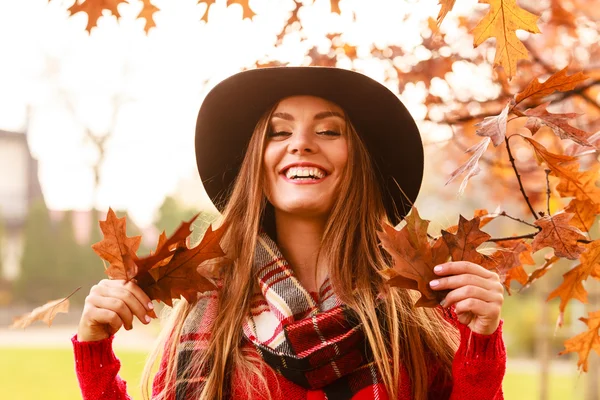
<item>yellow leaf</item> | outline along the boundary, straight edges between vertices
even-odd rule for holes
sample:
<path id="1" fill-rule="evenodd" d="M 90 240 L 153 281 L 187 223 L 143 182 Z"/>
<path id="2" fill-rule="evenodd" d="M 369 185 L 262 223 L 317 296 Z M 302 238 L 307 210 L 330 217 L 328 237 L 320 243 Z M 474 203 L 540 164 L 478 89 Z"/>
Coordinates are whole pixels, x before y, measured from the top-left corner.
<path id="1" fill-rule="evenodd" d="M 516 4 L 516 0 L 479 0 L 480 3 L 485 3 L 490 5 L 490 9 L 488 13 L 478 24 L 472 32 L 474 36 L 474 46 L 476 47 L 489 38 L 496 37 L 496 52 L 494 64 L 502 66 L 509 77 L 515 76 L 518 59 L 528 59 L 528 52 L 516 35 L 516 30 L 519 29 L 534 33 L 540 33 L 536 23 L 539 17 L 521 8 Z"/>

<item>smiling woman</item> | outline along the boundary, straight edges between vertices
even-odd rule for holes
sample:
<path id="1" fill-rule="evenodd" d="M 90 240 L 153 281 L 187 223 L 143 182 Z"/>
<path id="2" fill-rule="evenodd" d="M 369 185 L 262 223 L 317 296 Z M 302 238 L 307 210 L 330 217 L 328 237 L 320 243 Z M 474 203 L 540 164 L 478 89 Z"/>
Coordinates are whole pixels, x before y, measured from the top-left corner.
<path id="1" fill-rule="evenodd" d="M 430 281 L 431 289 L 449 291 L 442 308 L 414 308 L 415 296 L 408 290 L 388 287 L 381 273 L 391 261 L 377 241 L 377 234 L 385 223 L 399 223 L 418 194 L 423 171 L 423 150 L 416 125 L 398 98 L 382 85 L 361 74 L 336 68 L 264 68 L 243 72 L 220 83 L 207 96 L 199 112 L 196 133 L 197 164 L 206 191 L 223 214 L 222 222 L 227 228 L 221 244 L 228 256 L 220 266 L 219 289 L 200 294 L 194 302 L 181 301 L 175 306 L 153 359 L 162 353 L 160 368 L 154 379 L 152 398 L 173 400 L 202 399 L 340 399 L 501 399 L 506 356 L 501 334 L 500 312 L 504 290 L 496 274 L 469 262 L 450 262 L 436 266 L 437 279 Z M 144 292 L 133 281 L 104 280 L 90 291 L 77 333 L 73 339 L 79 381 L 85 399 L 123 399 L 126 385 L 118 376 L 119 364 L 111 350 L 112 335 L 123 326 L 130 330 L 134 316 L 146 323 L 152 305 Z M 149 381 L 150 361 L 144 379 Z"/>

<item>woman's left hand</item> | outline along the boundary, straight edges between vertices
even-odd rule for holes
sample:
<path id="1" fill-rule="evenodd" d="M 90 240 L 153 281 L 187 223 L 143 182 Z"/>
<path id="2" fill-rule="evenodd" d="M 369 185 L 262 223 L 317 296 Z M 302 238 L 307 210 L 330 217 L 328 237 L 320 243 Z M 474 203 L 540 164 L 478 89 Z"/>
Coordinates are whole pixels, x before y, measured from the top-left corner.
<path id="1" fill-rule="evenodd" d="M 459 321 L 467 326 L 474 332 L 484 335 L 489 335 L 495 332 L 500 322 L 500 314 L 503 301 L 504 288 L 497 273 L 488 270 L 477 264 L 465 261 L 443 263 L 435 267 L 434 272 L 441 278 L 430 281 L 430 287 L 434 290 L 450 290 L 441 304 L 444 308 L 455 304 L 455 311 Z"/>

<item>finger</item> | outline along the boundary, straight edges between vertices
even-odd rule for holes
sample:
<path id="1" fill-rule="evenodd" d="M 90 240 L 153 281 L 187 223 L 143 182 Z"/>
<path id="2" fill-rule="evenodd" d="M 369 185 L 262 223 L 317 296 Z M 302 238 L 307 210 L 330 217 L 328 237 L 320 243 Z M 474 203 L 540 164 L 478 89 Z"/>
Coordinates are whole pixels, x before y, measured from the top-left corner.
<path id="1" fill-rule="evenodd" d="M 100 308 L 95 308 L 91 313 L 90 317 L 92 321 L 99 325 L 103 325 L 108 326 L 108 331 L 109 335 L 113 335 L 123 326 L 123 322 L 119 315 L 113 311 L 108 309 Z"/>
<path id="2" fill-rule="evenodd" d="M 152 302 L 149 298 L 137 284 L 120 280 L 106 280 L 100 282 L 100 293 L 104 296 L 118 297 L 125 301 L 128 306 L 138 318 L 141 322 L 146 323 L 146 317 L 153 308 Z"/>
<path id="3" fill-rule="evenodd" d="M 445 290 L 450 289 L 450 290 L 465 286 L 475 286 L 495 291 L 503 291 L 502 285 L 498 278 L 485 278 L 477 275 L 469 274 L 462 274 L 458 275 L 454 275 L 441 278 L 430 281 L 430 287 L 435 290 Z"/>
<path id="4" fill-rule="evenodd" d="M 106 310 L 110 311 L 118 316 L 126 330 L 130 330 L 132 327 L 133 314 L 124 301 L 116 297 L 93 296 L 95 297 L 90 298 L 90 304 L 94 306 L 97 309 Z M 111 320 L 101 321 L 94 318 L 98 323 L 111 324 Z M 109 314 L 111 319 L 113 317 Z"/>
<path id="5" fill-rule="evenodd" d="M 498 274 L 492 271 L 486 269 L 480 265 L 471 262 L 465 261 L 458 261 L 454 262 L 449 262 L 442 264 L 437 265 L 434 269 L 435 273 L 440 276 L 456 275 L 461 274 L 471 274 L 479 276 L 488 279 L 496 277 L 497 279 Z"/>
<path id="6" fill-rule="evenodd" d="M 461 314 L 466 314 L 470 313 L 477 316 L 492 320 L 498 319 L 500 314 L 500 308 L 499 304 L 486 302 L 481 300 L 472 298 L 470 298 L 460 301 L 455 304 L 455 310 L 460 322 Z"/>
<path id="7" fill-rule="evenodd" d="M 503 295 L 495 291 L 487 290 L 481 287 L 468 285 L 450 291 L 446 296 L 442 302 L 442 307 L 448 307 L 458 302 L 471 298 L 481 300 L 485 302 L 502 304 L 503 300 Z"/>

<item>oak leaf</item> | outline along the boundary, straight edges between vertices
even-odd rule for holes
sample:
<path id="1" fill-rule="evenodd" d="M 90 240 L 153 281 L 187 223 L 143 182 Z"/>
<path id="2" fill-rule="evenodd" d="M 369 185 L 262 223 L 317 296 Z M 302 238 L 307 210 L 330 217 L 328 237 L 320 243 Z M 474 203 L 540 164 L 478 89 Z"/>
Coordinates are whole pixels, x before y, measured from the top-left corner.
<path id="1" fill-rule="evenodd" d="M 528 275 L 524 268 L 524 265 L 536 265 L 531 255 L 532 247 L 522 239 L 518 240 L 512 240 L 499 242 L 497 251 L 490 257 L 493 262 L 500 277 L 509 294 L 511 293 L 510 288 L 511 281 L 515 280 L 524 286 L 528 279 Z"/>
<path id="2" fill-rule="evenodd" d="M 441 231 L 442 237 L 449 249 L 452 261 L 469 261 L 487 267 L 488 267 L 491 260 L 476 250 L 479 246 L 492 237 L 479 229 L 480 221 L 478 216 L 469 221 L 460 214 L 457 233 L 453 234 L 444 230 Z"/>
<path id="3" fill-rule="evenodd" d="M 576 336 L 565 341 L 565 349 L 558 354 L 564 354 L 572 352 L 577 352 L 579 357 L 577 365 L 581 369 L 586 373 L 588 369 L 588 358 L 591 351 L 594 350 L 600 356 L 600 311 L 589 312 L 589 318 L 582 317 L 578 319 L 587 324 L 588 330 Z"/>
<path id="4" fill-rule="evenodd" d="M 383 271 L 382 275 L 388 279 L 387 283 L 392 286 L 408 289 L 418 290 L 422 295 L 414 306 L 432 307 L 437 306 L 448 291 L 435 291 L 430 288 L 429 282 L 438 277 L 432 270 L 437 265 L 447 261 L 449 254 L 448 250 L 442 240 L 437 239 L 432 246 L 427 236 L 429 221 L 421 219 L 416 208 L 414 206 L 406 220 L 407 224 L 399 231 L 388 225 L 383 225 L 383 232 L 377 232 L 382 246 L 392 257 L 394 262 L 393 267 Z"/>
<path id="5" fill-rule="evenodd" d="M 480 221 L 479 228 L 481 229 L 500 215 L 498 211 L 493 213 L 489 213 L 487 209 L 476 209 L 473 215 L 475 217 L 479 217 Z M 458 225 L 453 225 L 445 229 L 446 232 L 452 233 L 456 233 L 458 230 Z"/>
<path id="6" fill-rule="evenodd" d="M 439 2 L 438 2 L 441 6 L 440 10 L 437 17 L 437 25 L 440 26 L 443 20 L 446 16 L 452 9 L 456 1 L 457 0 L 439 0 Z"/>
<path id="7" fill-rule="evenodd" d="M 334 13 L 341 15 L 341 11 L 339 5 L 339 1 L 341 0 L 331 0 L 331 12 Z"/>
<path id="8" fill-rule="evenodd" d="M 496 37 L 496 52 L 494 64 L 502 66 L 509 77 L 516 75 L 517 60 L 522 59 L 528 59 L 528 52 L 516 35 L 518 29 L 525 30 L 532 33 L 540 33 L 536 23 L 539 17 L 523 9 L 517 5 L 516 0 L 479 0 L 479 3 L 485 3 L 491 5 L 488 13 L 477 25 L 472 32 L 474 37 L 474 46 L 477 47 L 486 40 L 493 37 Z"/>
<path id="9" fill-rule="evenodd" d="M 252 10 L 249 5 L 249 0 L 227 0 L 227 7 L 233 4 L 237 4 L 241 6 L 243 11 L 243 19 L 250 18 L 248 19 L 254 18 L 255 14 Z M 201 1 L 207 5 L 206 11 L 200 20 L 204 20 L 202 21 L 208 22 L 208 13 L 209 9 L 217 0 L 205 0 Z"/>
<path id="10" fill-rule="evenodd" d="M 535 140 L 525 136 L 521 136 L 532 145 L 534 152 L 539 163 L 545 162 L 556 176 L 564 172 L 563 167 L 564 165 L 577 162 L 577 158 L 572 156 L 565 155 L 553 153 L 549 152 L 544 146 Z"/>
<path id="11" fill-rule="evenodd" d="M 535 252 L 545 247 L 549 247 L 553 248 L 556 255 L 560 257 L 564 257 L 573 260 L 578 258 L 586 249 L 579 241 L 587 239 L 583 233 L 576 227 L 570 224 L 573 214 L 561 212 L 552 216 L 548 216 L 538 219 L 533 223 L 542 229 L 536 235 L 532 243 L 533 252 Z"/>
<path id="12" fill-rule="evenodd" d="M 560 179 L 556 189 L 562 197 L 574 197 L 578 200 L 595 204 L 600 204 L 600 188 L 596 184 L 599 178 L 600 166 L 598 163 L 593 163 L 589 170 L 581 171 L 578 164 L 571 164 L 557 168 L 555 173 Z"/>
<path id="13" fill-rule="evenodd" d="M 79 12 L 84 12 L 88 17 L 88 21 L 86 29 L 89 33 L 93 27 L 97 26 L 97 22 L 99 18 L 103 14 L 103 10 L 108 10 L 113 15 L 118 18 L 120 18 L 120 14 L 117 6 L 122 3 L 126 3 L 126 0 L 85 0 L 82 2 L 78 0 L 68 9 L 71 16 Z"/>
<path id="14" fill-rule="evenodd" d="M 489 145 L 491 138 L 489 137 L 484 137 L 482 141 L 468 149 L 466 152 L 472 152 L 473 154 L 469 160 L 464 164 L 453 172 L 445 184 L 446 185 L 453 181 L 457 177 L 466 172 L 466 174 L 459 188 L 459 194 L 463 194 L 469 179 L 478 174 L 481 170 L 479 166 L 479 160 L 485 152 Z"/>
<path id="15" fill-rule="evenodd" d="M 573 89 L 588 78 L 582 72 L 578 72 L 569 76 L 566 75 L 568 67 L 565 68 L 557 72 L 551 76 L 545 81 L 540 84 L 536 77 L 527 85 L 525 89 L 516 95 L 515 100 L 517 104 L 530 97 L 535 96 L 545 96 L 553 93 L 556 91 L 568 91 Z"/>
<path id="16" fill-rule="evenodd" d="M 546 261 L 543 265 L 532 272 L 529 276 L 527 280 L 522 289 L 529 287 L 534 281 L 544 276 L 550 269 L 560 258 L 554 255 L 553 252 L 545 257 Z"/>
<path id="17" fill-rule="evenodd" d="M 118 218 L 110 207 L 105 221 L 99 221 L 101 230 L 104 236 L 103 240 L 92 245 L 92 249 L 102 258 L 110 263 L 105 272 L 112 279 L 117 279 L 132 280 L 138 273 L 138 268 L 135 262 L 137 258 L 136 253 L 141 242 L 141 236 L 129 237 L 126 236 L 126 217 Z"/>
<path id="18" fill-rule="evenodd" d="M 36 308 L 29 313 L 15 318 L 10 326 L 11 329 L 18 328 L 26 328 L 34 322 L 40 320 L 44 322 L 49 326 L 51 326 L 53 320 L 58 313 L 67 313 L 69 309 L 69 302 L 68 297 L 47 302 L 46 304 Z"/>
<path id="19" fill-rule="evenodd" d="M 589 232 L 599 213 L 600 215 L 600 204 L 593 203 L 588 199 L 584 200 L 580 200 L 576 198 L 573 198 L 565 209 L 565 212 L 574 214 L 573 218 L 570 223 L 574 226 L 585 232 Z"/>
<path id="20" fill-rule="evenodd" d="M 477 135 L 486 137 L 490 137 L 495 147 L 499 145 L 499 144 L 503 143 L 506 135 L 508 111 L 509 109 L 510 103 L 509 101 L 503 109 L 500 114 L 496 116 L 487 117 L 481 122 L 474 125 L 481 127 L 475 131 Z"/>
<path id="21" fill-rule="evenodd" d="M 528 109 L 523 113 L 532 119 L 538 120 L 542 124 L 548 126 L 556 135 L 562 139 L 570 139 L 579 144 L 585 146 L 592 146 L 588 139 L 591 135 L 591 134 L 570 125 L 568 121 L 578 116 L 576 113 L 567 113 L 557 114 L 549 113 L 545 108 L 551 103 L 547 102 L 540 105 L 532 109 Z M 527 125 L 531 126 L 533 124 L 528 120 Z M 530 127 L 533 135 L 535 133 Z"/>
<path id="22" fill-rule="evenodd" d="M 140 18 L 144 18 L 146 22 L 144 28 L 145 32 L 148 33 L 150 29 L 156 26 L 154 19 L 154 13 L 160 10 L 152 4 L 150 0 L 142 0 L 143 4 L 143 8 L 142 9 L 136 18 L 136 19 Z"/>
<path id="23" fill-rule="evenodd" d="M 210 280 L 218 278 L 217 272 L 209 265 L 202 265 L 205 261 L 216 258 L 225 257 L 224 253 L 220 246 L 220 241 L 225 231 L 225 225 L 215 231 L 209 226 L 200 244 L 190 249 L 184 243 L 180 242 L 174 251 L 172 257 L 168 263 L 153 268 L 148 271 L 153 280 L 139 278 L 140 287 L 153 299 L 157 299 L 172 307 L 172 299 L 176 299 L 182 296 L 189 302 L 195 301 L 198 293 L 216 289 L 215 284 Z"/>

